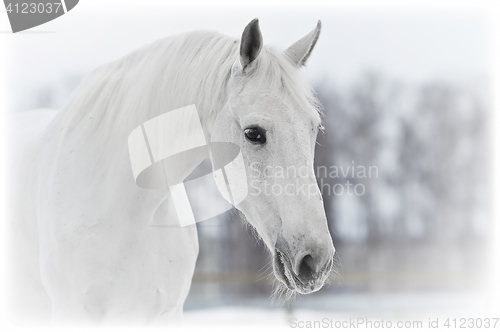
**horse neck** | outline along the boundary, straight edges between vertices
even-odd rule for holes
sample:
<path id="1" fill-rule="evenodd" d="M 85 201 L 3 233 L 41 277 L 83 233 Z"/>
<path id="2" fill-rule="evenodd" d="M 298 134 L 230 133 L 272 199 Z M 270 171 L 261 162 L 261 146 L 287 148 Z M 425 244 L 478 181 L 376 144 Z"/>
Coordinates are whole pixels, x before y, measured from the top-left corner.
<path id="1" fill-rule="evenodd" d="M 210 142 L 212 129 L 216 117 L 223 108 L 227 100 L 227 84 L 238 46 L 232 38 L 212 33 L 194 33 L 181 36 L 171 37 L 139 50 L 123 58 L 97 70 L 87 78 L 68 102 L 56 121 L 52 125 L 52 134 L 59 137 L 58 141 L 63 148 L 61 154 L 70 153 L 72 149 L 93 157 L 87 159 L 88 166 L 95 169 L 95 173 L 104 178 L 110 169 L 124 169 L 125 163 L 130 163 L 127 145 L 128 135 L 138 126 L 164 113 L 193 104 L 196 105 L 207 142 Z M 191 161 L 185 171 L 189 173 L 205 158 L 201 156 L 197 159 Z M 128 180 L 131 175 L 125 172 L 123 180 Z M 64 146 L 68 147 L 65 152 Z"/>

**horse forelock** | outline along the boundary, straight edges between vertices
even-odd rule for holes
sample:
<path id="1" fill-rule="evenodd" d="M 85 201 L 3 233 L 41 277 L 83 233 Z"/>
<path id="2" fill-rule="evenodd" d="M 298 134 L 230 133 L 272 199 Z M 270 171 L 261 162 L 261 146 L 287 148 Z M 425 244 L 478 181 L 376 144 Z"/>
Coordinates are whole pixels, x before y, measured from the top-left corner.
<path id="1" fill-rule="evenodd" d="M 299 69 L 295 67 L 281 50 L 271 46 L 265 46 L 260 54 L 255 67 L 249 74 L 249 79 L 255 80 L 261 91 L 267 91 L 278 97 L 286 102 L 291 102 L 298 107 L 293 111 L 304 111 L 315 117 L 322 116 L 322 107 L 312 88 L 302 76 Z"/>

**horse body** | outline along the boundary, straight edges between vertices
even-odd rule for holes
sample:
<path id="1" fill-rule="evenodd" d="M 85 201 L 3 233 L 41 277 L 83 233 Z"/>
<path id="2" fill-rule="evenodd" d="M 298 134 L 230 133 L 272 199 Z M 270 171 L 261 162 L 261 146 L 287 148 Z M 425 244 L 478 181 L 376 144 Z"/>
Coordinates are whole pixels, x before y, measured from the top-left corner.
<path id="1" fill-rule="evenodd" d="M 198 251 L 196 228 L 150 228 L 151 224 L 165 224 L 164 220 L 172 220 L 169 194 L 137 188 L 132 181 L 126 181 L 131 175 L 127 165 L 126 151 L 119 147 L 114 166 L 94 164 L 94 168 L 85 158 L 92 158 L 92 147 L 72 150 L 75 145 L 62 143 L 63 139 L 49 129 L 47 136 L 57 138 L 47 139 L 39 172 L 50 176 L 39 179 L 37 198 L 39 202 L 37 210 L 40 241 L 40 270 L 44 287 L 51 298 L 53 318 L 59 320 L 73 320 L 82 319 L 101 322 L 110 318 L 125 322 L 131 319 L 146 322 L 181 314 L 183 301 L 187 295 Z M 101 166 L 111 167 L 112 171 L 96 177 Z M 51 128 L 57 128 L 57 119 Z"/>
<path id="2" fill-rule="evenodd" d="M 84 81 L 59 113 L 26 113 L 20 123 L 33 120 L 32 135 L 14 139 L 13 151 L 23 151 L 14 156 L 13 187 L 17 189 L 11 203 L 12 223 L 13 300 L 20 312 L 33 319 L 35 310 L 41 316 L 50 312 L 53 322 L 150 323 L 169 321 L 182 317 L 182 307 L 189 290 L 198 252 L 197 232 L 195 225 L 179 227 L 169 191 L 139 188 L 134 181 L 127 146 L 127 137 L 133 129 L 158 115 L 191 104 L 196 104 L 207 143 L 216 137 L 240 145 L 247 164 L 258 149 L 242 141 L 240 118 L 233 111 L 234 103 L 245 104 L 254 117 L 244 119 L 260 119 L 256 101 L 273 106 L 298 133 L 287 139 L 302 145 L 298 156 L 286 155 L 276 160 L 283 163 L 301 163 L 311 170 L 319 117 L 310 105 L 291 103 L 294 107 L 311 109 L 298 115 L 285 106 L 278 91 L 289 77 L 276 75 L 283 67 L 292 72 L 290 61 L 271 49 L 263 49 L 263 56 L 273 66 L 262 69 L 275 77 L 274 93 L 267 100 L 252 88 L 251 99 L 240 84 L 262 47 L 247 30 L 257 28 L 254 20 L 246 29 L 241 41 L 212 32 L 195 32 L 167 38 L 98 69 Z M 333 246 L 326 225 L 321 198 L 296 200 L 271 201 L 284 206 L 265 214 L 275 217 L 260 222 L 255 204 L 268 206 L 270 202 L 244 202 L 239 206 L 262 237 L 275 257 L 275 270 L 288 288 L 306 292 L 319 290 L 330 270 Z M 290 57 L 303 65 L 319 35 L 318 29 L 299 41 Z M 290 206 L 302 203 L 314 212 L 301 211 L 294 215 L 312 218 L 308 224 L 286 226 L 278 215 L 291 220 Z M 180 164 L 173 180 L 179 184 L 206 156 L 192 156 Z M 274 130 L 276 137 L 288 128 L 276 124 Z M 259 81 L 247 86 L 261 86 L 267 78 L 261 74 Z M 315 179 L 304 180 L 315 185 Z M 267 162 L 260 154 L 260 162 Z"/>
<path id="3" fill-rule="evenodd" d="M 85 157 L 84 148 L 76 151 L 66 144 L 58 131 L 60 116 L 56 116 L 49 127 L 26 144 L 20 164 L 23 170 L 32 170 L 18 178 L 24 181 L 16 184 L 24 203 L 19 202 L 16 216 L 22 216 L 14 226 L 17 236 L 13 242 L 24 247 L 23 251 L 14 249 L 16 262 L 27 266 L 18 266 L 19 272 L 13 279 L 17 285 L 13 295 L 19 303 L 19 310 L 32 318 L 33 312 L 27 312 L 26 303 L 39 302 L 31 309 L 39 314 L 51 313 L 54 321 L 84 321 L 105 322 L 109 319 L 123 323 L 130 321 L 152 322 L 181 317 L 183 303 L 187 295 L 198 251 L 196 227 L 151 228 L 152 223 L 165 225 L 165 221 L 174 220 L 169 194 L 140 188 L 125 180 L 130 176 L 126 158 L 117 158 L 117 167 L 104 178 L 95 178 L 96 169 L 85 167 L 90 164 L 81 158 Z M 122 156 L 126 156 L 126 151 L 118 151 Z"/>

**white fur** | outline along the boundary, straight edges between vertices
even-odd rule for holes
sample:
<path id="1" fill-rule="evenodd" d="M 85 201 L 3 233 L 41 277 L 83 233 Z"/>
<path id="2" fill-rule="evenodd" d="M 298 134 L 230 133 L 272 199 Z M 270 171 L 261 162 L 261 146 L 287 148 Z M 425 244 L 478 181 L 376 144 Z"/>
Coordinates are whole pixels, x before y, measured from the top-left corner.
<path id="1" fill-rule="evenodd" d="M 127 138 L 132 130 L 146 121 L 171 110 L 193 104 L 198 108 L 207 142 L 211 142 L 213 130 L 228 132 L 215 140 L 235 142 L 243 137 L 237 126 L 244 126 L 244 116 L 260 117 L 268 109 L 268 118 L 292 126 L 282 131 L 297 129 L 279 142 L 283 145 L 298 144 L 304 147 L 291 146 L 283 150 L 287 155 L 280 159 L 286 163 L 312 164 L 316 128 L 320 121 L 313 94 L 296 69 L 282 52 L 265 46 L 256 61 L 255 69 L 244 78 L 232 68 L 239 55 L 239 41 L 216 33 L 208 32 L 195 32 L 164 39 L 100 68 L 90 75 L 74 93 L 61 111 L 55 115 L 45 112 L 31 128 L 32 135 L 21 142 L 20 135 L 11 139 L 14 152 L 12 214 L 13 298 L 17 300 L 17 320 L 23 323 L 34 323 L 45 314 L 50 313 L 53 322 L 130 323 L 159 323 L 181 317 L 183 304 L 189 290 L 198 252 L 197 232 L 195 226 L 177 227 L 172 221 L 173 206 L 167 191 L 143 189 L 135 184 L 127 148 Z M 267 244 L 272 247 L 276 234 L 258 226 L 266 220 L 255 221 L 255 212 L 248 212 L 250 221 L 257 227 Z M 175 175 L 181 182 L 203 159 L 187 160 Z M 304 204 L 317 212 L 323 233 L 326 222 L 319 197 L 313 205 Z M 41 114 L 34 111 L 17 116 L 18 129 Z M 250 108 L 252 96 L 261 98 L 259 112 L 240 113 Z M 239 141 L 245 159 L 249 157 L 246 145 Z M 153 225 L 164 224 L 172 227 L 148 227 Z M 273 230 L 279 226 L 275 220 Z M 221 123 L 228 123 L 222 130 Z"/>

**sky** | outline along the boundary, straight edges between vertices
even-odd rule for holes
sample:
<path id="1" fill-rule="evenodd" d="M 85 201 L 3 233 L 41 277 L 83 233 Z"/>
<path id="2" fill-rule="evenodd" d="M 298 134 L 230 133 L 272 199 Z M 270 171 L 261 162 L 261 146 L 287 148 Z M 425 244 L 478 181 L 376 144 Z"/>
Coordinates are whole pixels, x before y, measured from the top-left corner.
<path id="1" fill-rule="evenodd" d="M 262 4 L 251 6 L 176 6 L 164 1 L 110 1 L 84 0 L 64 16 L 23 33 L 11 34 L 5 10 L 0 12 L 0 44 L 7 56 L 8 108 L 18 111 L 29 106 L 26 100 L 41 87 L 58 84 L 67 76 L 83 76 L 99 66 L 123 56 L 137 48 L 167 36 L 197 29 L 213 30 L 239 38 L 247 23 L 255 17 L 259 18 L 264 42 L 284 49 L 313 29 L 318 19 L 322 19 L 323 27 L 321 36 L 304 72 L 307 78 L 313 82 L 325 79 L 339 86 L 349 85 L 364 71 L 373 70 L 395 79 L 417 83 L 438 79 L 461 81 L 488 77 L 492 68 L 490 21 L 484 11 L 457 7 L 415 8 L 388 6 L 328 6 L 324 5 L 272 6 Z"/>

